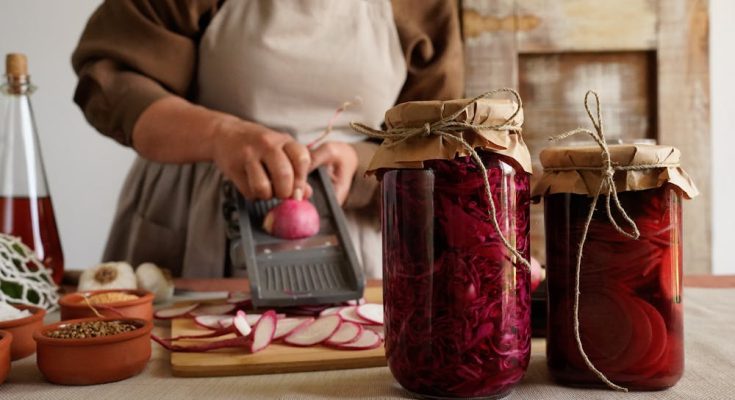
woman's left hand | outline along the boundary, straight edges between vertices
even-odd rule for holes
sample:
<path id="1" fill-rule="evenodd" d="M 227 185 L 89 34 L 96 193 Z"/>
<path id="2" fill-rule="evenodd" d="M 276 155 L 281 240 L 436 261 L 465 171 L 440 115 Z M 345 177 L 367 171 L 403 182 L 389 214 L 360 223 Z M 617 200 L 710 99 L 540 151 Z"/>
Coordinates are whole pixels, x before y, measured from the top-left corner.
<path id="1" fill-rule="evenodd" d="M 311 156 L 312 161 L 310 171 L 322 166 L 327 166 L 335 191 L 338 202 L 342 205 L 346 200 L 350 190 L 354 175 L 358 166 L 358 158 L 357 153 L 353 146 L 347 143 L 333 141 L 324 143 L 312 151 Z"/>

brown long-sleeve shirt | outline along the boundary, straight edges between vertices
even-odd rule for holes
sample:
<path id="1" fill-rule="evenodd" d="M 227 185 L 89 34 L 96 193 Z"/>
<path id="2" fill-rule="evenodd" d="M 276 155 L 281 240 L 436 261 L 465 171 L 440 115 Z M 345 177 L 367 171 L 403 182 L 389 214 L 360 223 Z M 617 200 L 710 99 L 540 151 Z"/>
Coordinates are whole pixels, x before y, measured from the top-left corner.
<path id="1" fill-rule="evenodd" d="M 223 0 L 107 0 L 93 13 L 72 57 L 72 64 L 80 79 L 73 99 L 83 110 L 88 121 L 100 132 L 127 146 L 131 146 L 133 128 L 140 114 L 153 102 L 165 96 L 176 95 L 192 99 L 194 95 L 198 42 L 207 26 L 222 4 Z M 397 102 L 427 99 L 446 99 L 460 97 L 464 85 L 462 48 L 455 0 L 393 0 L 394 15 L 408 70 L 407 78 Z"/>
<path id="2" fill-rule="evenodd" d="M 132 146 L 132 132 L 139 115 L 153 102 L 166 96 L 177 95 L 193 100 L 195 96 L 198 41 L 211 20 L 221 7 L 224 0 L 107 0 L 93 13 L 72 57 L 72 64 L 80 79 L 73 99 L 82 109 L 88 121 L 100 132 L 127 146 Z M 392 0 L 395 21 L 407 65 L 407 79 L 396 102 L 418 100 L 460 98 L 464 87 L 464 71 L 462 45 L 455 0 Z M 355 144 L 359 162 L 355 183 L 346 204 L 347 208 L 359 208 L 371 203 L 377 188 L 377 182 L 363 178 L 367 166 L 377 147 L 375 143 L 363 142 Z"/>
<path id="3" fill-rule="evenodd" d="M 212 19 L 221 8 L 223 0 L 106 0 L 90 19 L 72 59 L 80 80 L 74 97 L 95 129 L 125 145 L 131 146 L 133 129 L 141 113 L 155 101 L 167 96 L 181 96 L 197 102 L 199 42 Z M 224 220 L 221 216 L 221 175 L 209 164 L 165 165 L 138 159 L 131 170 L 120 199 L 104 256 L 104 260 L 126 260 L 132 263 L 151 261 L 172 269 L 176 275 L 195 276 L 220 276 L 223 272 L 226 245 Z M 455 0 L 392 0 L 394 18 L 407 67 L 406 80 L 398 98 L 399 102 L 424 99 L 446 99 L 461 96 L 463 84 L 462 48 Z M 359 165 L 345 208 L 362 209 L 354 215 L 364 217 L 375 203 L 377 182 L 373 179 L 364 179 L 364 171 L 378 144 L 365 141 L 353 144 L 358 153 Z M 374 245 L 360 241 L 364 256 L 374 256 Z"/>

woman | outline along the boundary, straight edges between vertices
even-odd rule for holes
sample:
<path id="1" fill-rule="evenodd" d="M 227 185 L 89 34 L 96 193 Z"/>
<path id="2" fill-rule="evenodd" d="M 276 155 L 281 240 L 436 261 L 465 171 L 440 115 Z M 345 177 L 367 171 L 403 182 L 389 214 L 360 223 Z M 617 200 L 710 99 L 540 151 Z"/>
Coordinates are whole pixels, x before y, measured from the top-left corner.
<path id="1" fill-rule="evenodd" d="M 257 199 L 300 197 L 311 193 L 305 179 L 309 171 L 324 164 L 331 170 L 336 193 L 347 213 L 353 239 L 368 277 L 381 276 L 380 242 L 374 209 L 377 182 L 363 173 L 377 145 L 350 131 L 347 122 L 355 120 L 379 126 L 385 110 L 397 102 L 460 97 L 463 85 L 462 49 L 455 1 L 443 0 L 197 0 L 107 0 L 91 17 L 71 60 L 80 80 L 74 98 L 93 127 L 140 154 L 125 183 L 104 255 L 105 260 L 151 261 L 172 270 L 175 276 L 210 277 L 229 275 L 225 222 L 221 215 L 223 180 L 231 180 L 246 198 Z M 344 113 L 323 145 L 310 152 L 305 145 L 323 132 L 331 115 L 341 103 L 359 97 L 362 103 Z"/>

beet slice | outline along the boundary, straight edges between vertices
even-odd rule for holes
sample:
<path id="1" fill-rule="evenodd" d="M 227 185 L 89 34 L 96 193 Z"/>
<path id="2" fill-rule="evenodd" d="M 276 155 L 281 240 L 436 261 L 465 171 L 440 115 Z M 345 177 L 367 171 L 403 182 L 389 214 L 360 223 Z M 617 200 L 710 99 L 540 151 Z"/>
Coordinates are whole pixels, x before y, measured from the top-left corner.
<path id="1" fill-rule="evenodd" d="M 580 295 L 579 306 L 580 337 L 585 351 L 592 362 L 596 363 L 609 359 L 614 360 L 626 351 L 632 338 L 633 332 L 632 322 L 626 306 L 620 301 L 615 293 L 610 293 L 606 290 L 584 292 Z M 577 356 L 572 359 L 577 361 L 577 368 L 588 369 L 577 350 L 575 345 L 573 353 Z M 571 342 L 574 343 L 573 327 L 570 326 Z M 573 300 L 570 300 L 568 310 L 572 310 Z"/>
<path id="2" fill-rule="evenodd" d="M 605 371 L 615 372 L 624 371 L 639 362 L 651 346 L 653 339 L 652 324 L 648 314 L 643 308 L 643 303 L 648 304 L 638 298 L 621 293 L 619 299 L 625 306 L 629 314 L 632 324 L 632 336 L 628 347 L 618 358 L 602 360 L 594 364 Z"/>
<path id="3" fill-rule="evenodd" d="M 342 322 L 342 320 L 339 315 L 328 315 L 330 316 L 321 317 L 309 324 L 295 330 L 284 338 L 284 342 L 290 345 L 297 346 L 309 346 L 318 344 L 324 342 L 332 336 L 339 327 Z"/>
<path id="4" fill-rule="evenodd" d="M 662 316 L 655 307 L 640 299 L 640 307 L 646 313 L 651 326 L 652 339 L 649 346 L 643 353 L 635 365 L 632 365 L 625 371 L 631 374 L 648 374 L 653 375 L 661 368 L 662 360 L 666 358 L 665 355 L 669 339 L 665 321 Z"/>

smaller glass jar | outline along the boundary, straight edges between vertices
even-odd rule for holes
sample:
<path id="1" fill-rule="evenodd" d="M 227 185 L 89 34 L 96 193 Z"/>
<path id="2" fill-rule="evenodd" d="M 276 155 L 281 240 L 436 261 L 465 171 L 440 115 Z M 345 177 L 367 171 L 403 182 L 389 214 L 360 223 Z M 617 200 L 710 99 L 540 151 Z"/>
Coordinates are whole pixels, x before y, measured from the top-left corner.
<path id="1" fill-rule="evenodd" d="M 592 365 L 613 383 L 631 390 L 660 390 L 674 385 L 683 373 L 682 249 L 681 194 L 691 196 L 697 191 L 678 166 L 679 151 L 667 146 L 636 145 L 609 146 L 614 165 L 652 164 L 672 165 L 668 167 L 616 172 L 617 196 L 625 213 L 635 224 L 640 234 L 637 240 L 622 235 L 612 223 L 606 207 L 606 195 L 600 195 L 588 228 L 586 224 L 593 198 L 589 193 L 571 193 L 573 188 L 596 191 L 600 184 L 600 172 L 583 168 L 601 164 L 600 148 L 550 148 L 541 153 L 542 164 L 547 170 L 533 193 L 544 195 L 546 238 L 548 302 L 547 363 L 553 379 L 563 384 L 578 386 L 606 386 L 588 366 L 579 350 L 574 331 L 574 312 L 576 270 L 579 245 L 586 230 L 580 269 L 578 315 L 581 344 Z M 626 232 L 632 230 L 611 198 L 611 216 Z M 654 159 L 668 151 L 672 156 L 665 162 L 636 161 L 636 157 L 648 154 Z M 661 169 L 669 169 L 668 176 L 676 178 L 676 185 L 664 179 L 660 183 Z"/>

